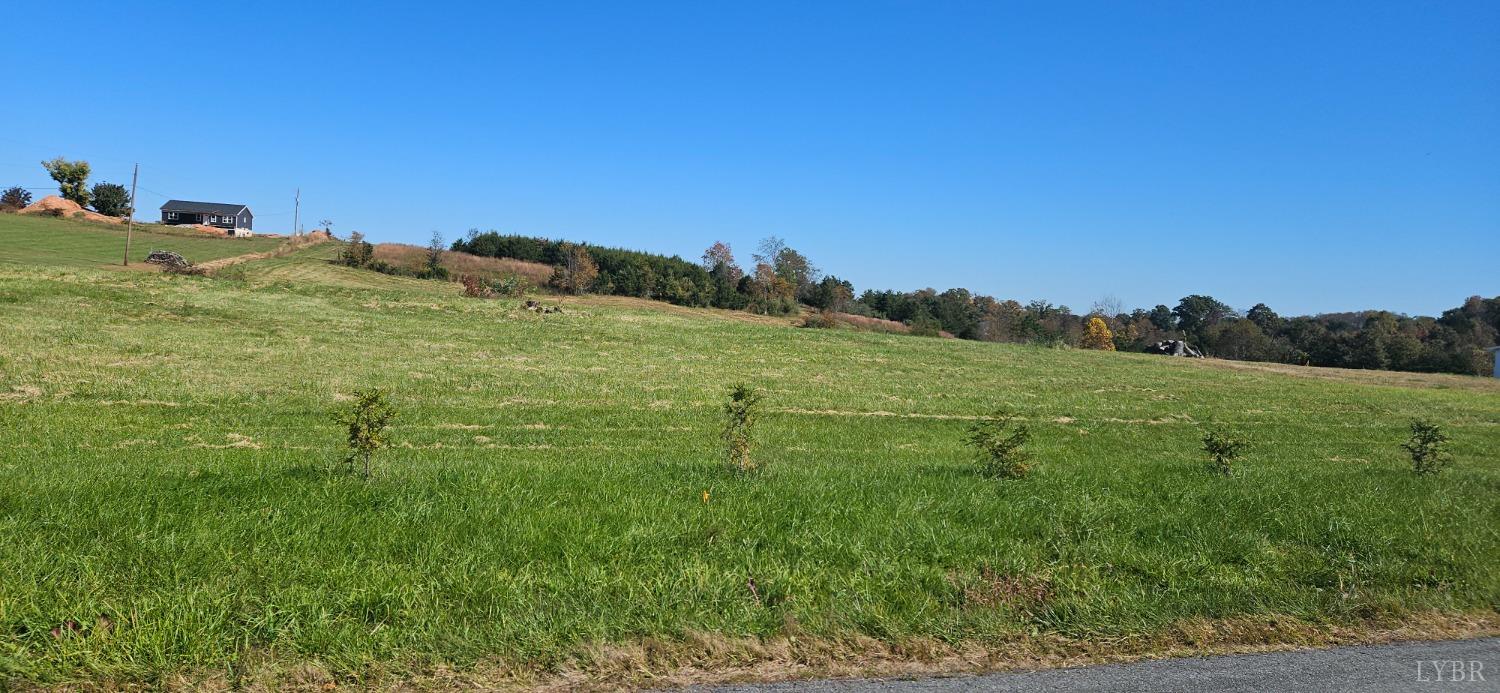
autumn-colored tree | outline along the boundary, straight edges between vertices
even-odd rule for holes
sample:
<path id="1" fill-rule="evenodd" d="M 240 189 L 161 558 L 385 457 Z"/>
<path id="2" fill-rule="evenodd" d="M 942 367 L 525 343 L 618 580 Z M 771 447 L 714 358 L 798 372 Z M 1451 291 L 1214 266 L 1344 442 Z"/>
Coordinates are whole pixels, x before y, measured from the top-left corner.
<path id="1" fill-rule="evenodd" d="M 592 288 L 599 274 L 598 267 L 584 246 L 565 242 L 559 249 L 563 260 L 555 267 L 551 282 L 553 286 L 568 293 L 581 294 Z"/>
<path id="2" fill-rule="evenodd" d="M 737 265 L 730 246 L 722 242 L 716 242 L 705 251 L 702 257 L 702 265 L 706 271 L 712 272 L 718 267 L 723 266 L 723 273 L 729 282 L 733 283 L 738 282 L 744 271 Z"/>
<path id="3" fill-rule="evenodd" d="M 1096 316 L 1089 319 L 1085 332 L 1079 345 L 1084 348 L 1111 351 L 1115 350 L 1112 333 L 1103 318 Z"/>

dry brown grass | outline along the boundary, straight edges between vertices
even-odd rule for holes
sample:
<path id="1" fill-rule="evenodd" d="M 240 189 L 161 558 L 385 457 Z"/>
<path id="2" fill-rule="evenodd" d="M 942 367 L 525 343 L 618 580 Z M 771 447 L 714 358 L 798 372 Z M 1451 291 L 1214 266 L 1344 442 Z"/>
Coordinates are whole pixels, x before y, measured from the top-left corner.
<path id="1" fill-rule="evenodd" d="M 839 323 L 853 328 L 857 330 L 902 334 L 910 333 L 910 327 L 902 322 L 840 312 L 832 313 L 833 318 Z"/>
<path id="2" fill-rule="evenodd" d="M 795 623 L 788 623 L 784 634 L 768 638 L 732 637 L 693 631 L 678 639 L 647 638 L 627 643 L 585 645 L 573 659 L 549 670 L 497 660 L 484 661 L 472 668 L 375 666 L 355 680 L 334 676 L 316 662 L 291 663 L 268 655 L 241 659 L 234 679 L 219 671 L 180 674 L 152 687 L 170 690 L 322 691 L 346 688 L 389 691 L 496 690 L 594 691 L 830 678 L 942 676 L 1045 669 L 1191 656 L 1256 653 L 1419 640 L 1449 640 L 1500 635 L 1500 613 L 1485 611 L 1465 613 L 1424 612 L 1400 618 L 1335 625 L 1310 623 L 1292 617 L 1258 616 L 1216 620 L 1200 619 L 1182 621 L 1158 633 L 1102 639 L 1020 634 L 982 641 L 946 642 L 926 637 L 889 642 L 858 635 L 842 637 L 811 637 L 798 632 Z M 91 682 L 70 690 L 146 690 L 142 685 L 117 682 Z"/>
<path id="3" fill-rule="evenodd" d="M 769 316 L 734 310 L 715 308 L 703 308 L 680 306 L 662 301 L 627 296 L 601 295 L 589 295 L 577 296 L 559 296 L 554 298 L 559 304 L 578 306 L 596 306 L 620 309 L 634 309 L 652 311 L 685 317 L 712 318 L 754 324 L 785 326 L 791 326 L 800 322 L 800 317 Z"/>
<path id="4" fill-rule="evenodd" d="M 1500 378 L 1490 378 L 1460 375 L 1376 370 L 1345 369 L 1260 362 L 1238 361 L 1210 358 L 1206 359 L 1171 359 L 1184 364 L 1231 370 L 1271 373 L 1367 385 L 1385 385 L 1394 387 L 1456 389 L 1500 394 Z"/>
<path id="5" fill-rule="evenodd" d="M 488 280 L 497 280 L 509 275 L 518 275 L 537 287 L 546 285 L 552 274 L 553 268 L 544 264 L 504 258 L 492 258 L 451 251 L 443 251 L 441 263 L 453 276 L 472 275 Z M 383 243 L 375 246 L 373 258 L 391 265 L 415 271 L 421 270 L 426 262 L 427 248 L 403 244 Z"/>

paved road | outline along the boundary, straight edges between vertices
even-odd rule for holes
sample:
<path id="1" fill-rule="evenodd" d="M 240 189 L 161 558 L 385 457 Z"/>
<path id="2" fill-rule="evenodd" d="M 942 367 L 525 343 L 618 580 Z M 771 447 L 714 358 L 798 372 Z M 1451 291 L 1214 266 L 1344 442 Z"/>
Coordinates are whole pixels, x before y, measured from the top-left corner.
<path id="1" fill-rule="evenodd" d="M 812 681 L 702 688 L 695 690 L 716 693 L 952 693 L 962 691 L 994 691 L 1011 693 L 1068 691 L 1235 692 L 1269 693 L 1273 691 L 1344 692 L 1500 691 L 1500 637 L 1471 640 L 1346 647 L 1323 650 L 1178 659 L 1028 672 L 922 679 Z M 1434 660 L 1443 663 L 1441 675 Z M 1460 662 L 1457 669 L 1447 662 Z"/>

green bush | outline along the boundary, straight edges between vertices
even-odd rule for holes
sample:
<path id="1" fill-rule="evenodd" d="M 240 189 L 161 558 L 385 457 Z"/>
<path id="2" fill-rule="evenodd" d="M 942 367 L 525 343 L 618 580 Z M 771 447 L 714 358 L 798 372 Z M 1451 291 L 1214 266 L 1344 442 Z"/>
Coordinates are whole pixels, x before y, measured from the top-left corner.
<path id="1" fill-rule="evenodd" d="M 508 273 L 489 283 L 490 288 L 497 294 L 504 296 L 520 296 L 524 294 L 531 288 L 531 284 L 526 278 L 514 273 Z"/>
<path id="2" fill-rule="evenodd" d="M 384 391 L 378 388 L 355 391 L 356 402 L 350 410 L 336 415 L 334 420 L 347 428 L 347 445 L 350 450 L 344 461 L 352 471 L 357 460 L 363 462 L 363 477 L 368 480 L 371 476 L 370 458 L 374 452 L 388 445 L 385 429 L 397 412 L 387 399 Z"/>
<path id="3" fill-rule="evenodd" d="M 1003 411 L 997 411 L 967 428 L 966 442 L 978 451 L 980 470 L 983 475 L 994 478 L 1017 479 L 1025 477 L 1030 470 L 1030 453 L 1021 448 L 1030 440 L 1031 434 L 1027 425 L 1015 423 L 1016 415 Z"/>
<path id="4" fill-rule="evenodd" d="M 339 263 L 352 267 L 369 267 L 373 261 L 374 246 L 366 241 L 360 232 L 352 232 L 339 256 Z"/>
<path id="5" fill-rule="evenodd" d="M 1209 456 L 1214 470 L 1225 476 L 1232 476 L 1234 465 L 1240 454 L 1249 448 L 1248 441 L 1220 431 L 1211 431 L 1202 438 L 1202 448 Z"/>
<path id="6" fill-rule="evenodd" d="M 93 185 L 90 197 L 95 211 L 106 216 L 123 217 L 131 214 L 129 194 L 123 185 L 105 182 Z"/>
<path id="7" fill-rule="evenodd" d="M 1410 423 L 1411 437 L 1401 446 L 1409 453 L 1414 472 L 1420 475 L 1435 474 L 1450 463 L 1451 456 L 1447 449 L 1448 438 L 1437 424 L 1424 420 L 1414 420 Z"/>
<path id="8" fill-rule="evenodd" d="M 721 437 L 725 446 L 725 451 L 729 464 L 739 472 L 752 472 L 759 466 L 752 457 L 753 437 L 753 429 L 759 414 L 759 404 L 763 398 L 751 387 L 744 384 L 738 384 L 731 389 L 728 402 L 724 405 L 725 422 Z"/>

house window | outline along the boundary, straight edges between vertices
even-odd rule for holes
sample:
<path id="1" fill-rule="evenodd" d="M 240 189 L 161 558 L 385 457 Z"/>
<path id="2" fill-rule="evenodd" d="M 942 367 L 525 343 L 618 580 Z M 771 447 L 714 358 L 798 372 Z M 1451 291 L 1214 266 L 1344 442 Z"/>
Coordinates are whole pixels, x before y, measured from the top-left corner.
<path id="1" fill-rule="evenodd" d="M 169 220 L 174 220 L 178 219 L 178 213 L 174 211 L 166 213 Z"/>
<path id="2" fill-rule="evenodd" d="M 219 219 L 219 217 L 215 215 L 211 215 L 209 219 L 211 224 L 212 223 L 218 223 Z"/>

